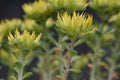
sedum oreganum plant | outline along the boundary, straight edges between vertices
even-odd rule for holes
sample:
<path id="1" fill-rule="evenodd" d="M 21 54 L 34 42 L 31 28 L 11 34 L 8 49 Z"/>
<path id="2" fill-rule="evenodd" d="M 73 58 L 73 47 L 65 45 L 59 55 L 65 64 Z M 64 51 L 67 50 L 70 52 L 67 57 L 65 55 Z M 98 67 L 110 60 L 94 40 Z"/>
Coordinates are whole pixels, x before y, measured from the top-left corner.
<path id="1" fill-rule="evenodd" d="M 14 68 L 15 72 L 17 73 L 17 77 L 13 76 L 9 77 L 15 80 L 26 80 L 24 79 L 28 77 L 33 73 L 29 72 L 24 74 L 23 70 L 24 72 L 24 67 L 29 63 L 30 59 L 30 57 L 26 58 L 26 56 L 30 54 L 30 50 L 31 52 L 34 48 L 39 46 L 40 45 L 40 41 L 39 43 L 41 36 L 41 34 L 39 34 L 36 38 L 35 33 L 36 32 L 32 32 L 32 34 L 31 34 L 27 31 L 26 30 L 21 34 L 17 29 L 12 36 L 12 33 L 9 33 L 8 40 L 10 42 L 8 42 L 10 46 L 14 47 L 18 49 L 18 54 L 17 51 L 15 52 L 14 53 L 15 56 L 18 60 L 15 64 L 13 68 Z"/>
<path id="2" fill-rule="evenodd" d="M 31 76 L 38 74 L 39 78 L 34 80 L 119 80 L 120 68 L 119 58 L 120 56 L 120 8 L 119 10 L 120 4 L 120 0 L 36 0 L 31 3 L 27 3 L 23 4 L 22 8 L 25 13 L 23 19 L 15 18 L 2 20 L 0 23 L 0 65 L 1 63 L 0 70 L 2 70 L 4 65 L 9 67 L 8 73 L 5 75 L 9 76 L 4 80 L 30 80 L 35 78 Z M 26 67 L 29 67 L 30 63 L 36 63 L 36 66 L 32 67 L 29 72 Z M 34 59 L 38 59 L 38 61 L 34 61 Z M 89 12 L 89 8 L 92 12 Z M 42 33 L 42 38 L 40 37 Z M 86 46 L 85 48 L 82 46 Z M 86 47 L 88 48 L 86 51 Z"/>
<path id="3" fill-rule="evenodd" d="M 68 45 L 64 47 L 67 49 L 67 53 L 65 54 L 69 55 L 63 60 L 63 71 L 64 69 L 62 76 L 62 80 L 67 80 L 68 78 L 69 72 L 71 71 L 75 72 L 79 72 L 80 70 L 73 67 L 73 68 L 71 67 L 72 63 L 78 59 L 79 59 L 79 56 L 77 56 L 77 52 L 74 50 L 74 46 L 75 48 L 78 44 L 78 42 L 81 42 L 81 37 L 91 33 L 93 29 L 92 22 L 92 17 L 91 15 L 87 15 L 86 13 L 86 15 L 82 13 L 83 14 L 76 14 L 75 11 L 72 15 L 71 17 L 68 13 L 64 13 L 63 15 L 58 15 L 57 19 L 57 23 L 56 24 L 60 30 L 57 32 L 60 33 L 65 34 L 68 38 L 69 41 L 70 39 L 70 43 L 65 42 L 65 44 L 69 44 Z"/>

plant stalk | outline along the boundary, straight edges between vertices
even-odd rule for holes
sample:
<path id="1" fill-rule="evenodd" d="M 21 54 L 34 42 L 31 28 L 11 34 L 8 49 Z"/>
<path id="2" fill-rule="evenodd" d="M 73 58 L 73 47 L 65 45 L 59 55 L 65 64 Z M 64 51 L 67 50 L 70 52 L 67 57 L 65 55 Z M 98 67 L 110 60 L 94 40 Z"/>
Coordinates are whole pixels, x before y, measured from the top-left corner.
<path id="1" fill-rule="evenodd" d="M 95 80 L 95 67 L 93 66 L 91 70 L 90 76 L 90 80 Z M 93 64 L 94 64 L 94 63 L 93 62 Z"/>
<path id="2" fill-rule="evenodd" d="M 65 68 L 64 80 L 67 80 L 68 79 L 69 71 L 71 63 L 70 60 L 71 62 L 71 58 L 70 56 L 67 60 L 67 62 Z"/>
<path id="3" fill-rule="evenodd" d="M 70 54 L 66 61 L 65 67 L 65 71 L 63 80 L 67 80 L 69 75 L 70 68 L 71 64 L 71 60 L 72 56 Z M 74 44 L 76 40 L 74 37 L 71 41 L 71 46 L 70 44 L 69 49 L 73 50 L 74 46 Z"/>
<path id="4" fill-rule="evenodd" d="M 23 69 L 25 68 L 22 67 L 19 72 L 18 75 L 18 80 L 23 80 Z"/>
<path id="5" fill-rule="evenodd" d="M 113 62 L 112 60 L 111 62 L 111 66 L 109 70 L 109 73 L 108 80 L 112 80 L 113 75 L 115 67 L 114 63 Z"/>
<path id="6" fill-rule="evenodd" d="M 24 63 L 24 57 L 22 53 L 19 58 L 19 60 L 21 64 L 21 68 L 19 69 L 18 76 L 18 80 L 23 80 L 23 73 L 25 64 Z"/>

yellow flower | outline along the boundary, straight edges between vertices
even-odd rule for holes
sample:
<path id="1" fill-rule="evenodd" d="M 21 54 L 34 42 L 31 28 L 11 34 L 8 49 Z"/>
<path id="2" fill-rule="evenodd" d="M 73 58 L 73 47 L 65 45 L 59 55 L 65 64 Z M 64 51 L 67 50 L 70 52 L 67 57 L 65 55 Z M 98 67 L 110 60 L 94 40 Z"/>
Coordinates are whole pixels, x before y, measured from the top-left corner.
<path id="1" fill-rule="evenodd" d="M 0 27 L 0 33 L 5 33 L 9 31 L 15 30 L 17 27 L 18 29 L 21 23 L 21 20 L 19 19 L 13 18 L 15 19 L 10 20 L 6 19 L 2 21 L 1 20 Z"/>
<path id="2" fill-rule="evenodd" d="M 41 30 L 40 24 L 39 26 L 34 20 L 28 19 L 24 19 L 23 21 L 19 19 L 14 18 L 10 20 L 8 19 L 2 20 L 0 23 L 0 46 L 5 43 L 3 43 L 4 41 L 5 40 L 6 40 L 9 33 L 9 32 L 13 33 L 13 31 L 17 29 L 23 32 L 24 30 L 33 31 L 35 30 L 38 34 Z"/>
<path id="3" fill-rule="evenodd" d="M 48 18 L 45 23 L 45 26 L 49 28 L 50 27 L 54 24 L 54 20 L 52 18 Z"/>
<path id="4" fill-rule="evenodd" d="M 84 10 L 88 5 L 87 0 L 71 0 L 76 2 L 74 3 L 75 5 L 73 7 L 75 6 L 75 9 Z"/>
<path id="5" fill-rule="evenodd" d="M 7 29 L 5 25 L 4 24 L 0 24 L 0 45 L 1 47 L 4 40 L 4 38 L 7 33 Z"/>
<path id="6" fill-rule="evenodd" d="M 34 32 L 31 33 L 33 34 L 31 34 L 25 30 L 22 35 L 21 33 L 20 35 L 20 33 L 17 29 L 14 34 L 13 36 L 12 33 L 9 33 L 8 40 L 9 40 L 9 44 L 12 46 L 18 47 L 20 49 L 25 49 L 23 48 L 32 49 L 39 46 L 40 42 L 39 43 L 41 36 L 41 34 L 40 34 L 36 37 Z"/>
<path id="7" fill-rule="evenodd" d="M 32 6 L 32 4 L 28 3 L 30 4 L 25 4 L 23 5 L 23 9 L 25 13 L 31 15 L 33 13 L 34 9 Z"/>
<path id="8" fill-rule="evenodd" d="M 64 15 L 59 15 L 58 13 L 57 22 L 58 23 L 56 23 L 58 27 L 60 27 L 63 33 L 67 34 L 69 36 L 74 37 L 78 37 L 82 35 L 86 34 L 92 31 L 93 27 L 92 26 L 92 16 L 90 15 L 80 14 L 82 15 L 77 14 L 74 12 L 72 16 L 71 16 L 66 13 L 62 14 Z"/>
<path id="9" fill-rule="evenodd" d="M 34 10 L 36 10 L 36 12 L 40 12 L 38 13 L 42 14 L 47 11 L 47 5 L 46 1 L 42 0 L 38 0 L 40 1 L 35 1 L 32 6 L 33 6 Z"/>
<path id="10" fill-rule="evenodd" d="M 19 19 L 13 18 L 15 19 L 10 20 L 6 19 L 1 21 L 0 24 L 0 45 L 2 45 L 2 43 L 8 34 L 10 30 L 11 31 L 15 30 L 15 29 L 20 27 L 21 23 L 21 20 Z"/>
<path id="11" fill-rule="evenodd" d="M 88 5 L 87 0 L 50 0 L 50 1 L 54 7 L 56 7 L 58 9 L 64 9 L 62 8 L 69 10 L 73 10 L 71 11 L 76 10 L 84 10 L 87 6 Z"/>
<path id="12" fill-rule="evenodd" d="M 37 28 L 38 31 L 40 26 L 34 21 L 36 20 L 26 19 L 25 19 L 22 24 L 21 28 L 23 29 L 21 30 L 26 30 L 31 31 L 35 30 Z"/>
<path id="13" fill-rule="evenodd" d="M 103 12 L 108 11 L 113 11 L 111 12 L 115 11 L 115 8 L 118 8 L 119 10 L 120 5 L 120 1 L 118 0 L 91 0 L 90 2 L 90 6 L 97 11 L 105 13 Z"/>
<path id="14" fill-rule="evenodd" d="M 6 27 L 9 27 L 7 28 L 11 31 L 16 29 L 17 27 L 18 29 L 21 24 L 21 20 L 19 19 L 15 19 L 15 18 L 11 20 L 6 20 L 8 19 L 4 20 L 4 25 L 5 23 Z"/>
<path id="15" fill-rule="evenodd" d="M 49 13 L 49 7 L 50 9 L 49 3 L 48 3 L 44 0 L 39 0 L 32 3 L 26 4 L 23 5 L 23 9 L 27 16 L 31 18 L 36 18 L 34 19 L 38 18 L 37 19 L 42 15 L 44 14 L 45 16 L 45 13 Z"/>
<path id="16" fill-rule="evenodd" d="M 50 0 L 50 2 L 53 7 L 57 9 L 62 9 L 66 7 L 68 7 L 66 6 L 70 3 L 67 3 L 71 1 L 69 0 Z"/>
<path id="17" fill-rule="evenodd" d="M 36 1 L 32 2 L 34 3 L 25 4 L 23 5 L 23 9 L 26 14 L 27 17 L 34 19 L 39 19 L 39 17 L 41 17 L 40 20 L 44 15 L 46 17 L 50 15 L 54 15 L 52 14 L 55 13 L 58 11 L 65 10 L 69 11 L 84 10 L 88 5 L 87 0 L 38 0 Z"/>

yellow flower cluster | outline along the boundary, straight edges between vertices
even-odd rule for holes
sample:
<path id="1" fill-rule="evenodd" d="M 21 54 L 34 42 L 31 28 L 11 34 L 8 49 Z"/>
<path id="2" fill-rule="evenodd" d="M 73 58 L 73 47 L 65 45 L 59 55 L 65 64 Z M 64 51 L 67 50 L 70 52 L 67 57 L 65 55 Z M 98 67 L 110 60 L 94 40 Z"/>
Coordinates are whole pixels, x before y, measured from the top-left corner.
<path id="1" fill-rule="evenodd" d="M 9 20 L 7 19 L 1 22 L 0 25 L 3 31 L 6 30 L 14 30 L 15 28 L 16 26 L 16 28 L 20 26 L 21 22 L 21 20 L 19 19 L 13 18 L 15 19 Z"/>
<path id="2" fill-rule="evenodd" d="M 87 6 L 88 5 L 87 0 L 50 0 L 50 1 L 54 7 L 56 7 L 58 9 L 62 8 L 60 9 L 72 10 L 70 11 L 75 10 L 84 10 Z"/>
<path id="3" fill-rule="evenodd" d="M 26 16 L 33 19 L 37 19 L 42 16 L 45 15 L 49 15 L 53 13 L 54 12 L 56 12 L 60 10 L 60 9 L 65 10 L 63 9 L 71 11 L 76 10 L 84 10 L 87 6 L 88 5 L 87 0 L 38 0 L 32 3 L 26 4 L 23 5 L 23 9 L 26 14 Z"/>
<path id="4" fill-rule="evenodd" d="M 20 35 L 20 33 L 17 29 L 14 34 L 13 36 L 12 33 L 9 33 L 8 40 L 9 40 L 9 44 L 12 46 L 18 47 L 20 49 L 27 48 L 28 49 L 32 49 L 39 46 L 40 42 L 41 34 L 40 34 L 36 37 L 34 32 L 31 33 L 33 34 L 31 34 L 25 30 L 22 35 L 21 33 Z"/>
<path id="5" fill-rule="evenodd" d="M 4 38 L 5 36 L 6 38 L 6 35 L 10 32 L 8 31 L 12 31 L 16 29 L 14 28 L 19 28 L 21 24 L 21 20 L 17 19 L 13 18 L 15 19 L 9 20 L 7 20 L 7 19 L 3 21 L 1 21 L 0 26 L 0 44 L 1 44 Z"/>
<path id="6" fill-rule="evenodd" d="M 10 30 L 15 30 L 13 29 L 18 28 L 21 24 L 21 20 L 18 19 L 14 19 L 10 20 L 6 19 L 7 20 L 1 21 L 0 26 L 0 33 L 4 33 L 9 31 Z"/>
<path id="7" fill-rule="evenodd" d="M 119 8 L 120 6 L 120 1 L 118 0 L 91 0 L 90 2 L 90 6 L 94 9 L 100 12 L 111 11 L 113 11 L 114 8 Z"/>
<path id="8" fill-rule="evenodd" d="M 27 16 L 31 17 L 32 18 L 39 18 L 40 16 L 49 12 L 51 12 L 51 7 L 52 9 L 51 5 L 44 0 L 37 0 L 39 1 L 35 1 L 34 3 L 25 4 L 23 5 L 23 9 Z"/>
<path id="9" fill-rule="evenodd" d="M 28 19 L 26 19 L 22 22 L 20 30 L 21 28 L 22 31 L 25 30 L 31 31 L 36 30 L 37 30 L 37 31 L 41 29 L 39 29 L 40 27 L 34 20 Z"/>
<path id="10" fill-rule="evenodd" d="M 22 31 L 25 30 L 31 31 L 36 30 L 37 27 L 37 32 L 39 29 L 40 31 L 39 26 L 34 20 L 28 19 L 23 20 L 23 21 L 19 19 L 13 18 L 15 19 L 9 20 L 7 19 L 3 21 L 1 21 L 0 26 L 0 45 L 5 37 L 6 38 L 9 33 L 9 31 L 13 32 L 14 30 L 18 29 Z"/>
<path id="11" fill-rule="evenodd" d="M 62 15 L 58 15 L 57 20 L 57 26 L 61 28 L 62 32 L 63 32 L 72 37 L 75 36 L 73 37 L 78 37 L 82 35 L 86 34 L 92 31 L 93 27 L 92 26 L 92 16 L 90 15 L 80 14 L 82 15 L 77 14 L 74 12 L 72 16 L 71 16 L 66 13 L 65 13 Z"/>

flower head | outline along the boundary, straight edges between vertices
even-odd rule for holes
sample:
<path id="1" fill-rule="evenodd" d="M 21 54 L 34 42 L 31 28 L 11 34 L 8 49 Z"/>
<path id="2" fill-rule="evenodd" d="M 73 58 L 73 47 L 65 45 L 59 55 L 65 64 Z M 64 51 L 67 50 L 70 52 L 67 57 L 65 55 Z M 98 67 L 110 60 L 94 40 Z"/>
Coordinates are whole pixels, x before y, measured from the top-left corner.
<path id="1" fill-rule="evenodd" d="M 14 18 L 14 19 L 9 20 L 9 19 L 2 20 L 0 23 L 0 47 L 5 40 L 6 39 L 9 32 L 10 30 L 12 32 L 13 31 L 17 28 L 19 28 L 21 24 L 21 20 L 19 19 Z"/>
<path id="2" fill-rule="evenodd" d="M 87 0 L 50 0 L 50 1 L 54 7 L 56 7 L 58 9 L 64 9 L 73 11 L 74 10 L 84 10 L 87 6 L 88 5 Z"/>
<path id="3" fill-rule="evenodd" d="M 27 17 L 34 19 L 41 19 L 54 14 L 55 13 L 62 10 L 66 10 L 72 12 L 70 11 L 82 10 L 87 9 L 85 8 L 89 5 L 88 4 L 87 0 L 39 0 L 35 1 L 33 3 L 25 4 L 23 5 L 23 9 L 26 14 Z M 46 17 L 43 17 L 44 16 Z"/>
<path id="4" fill-rule="evenodd" d="M 32 3 L 26 4 L 23 5 L 23 9 L 26 14 L 27 17 L 35 19 L 37 18 L 38 19 L 41 15 L 45 14 L 44 15 L 48 13 L 48 10 L 50 13 L 50 9 L 48 8 L 50 8 L 49 3 L 44 0 L 39 0 Z"/>
<path id="5" fill-rule="evenodd" d="M 1 20 L 0 27 L 0 34 L 6 35 L 6 33 L 8 33 L 10 31 L 16 30 L 15 29 L 20 27 L 21 23 L 21 20 L 19 19 L 15 19 L 15 18 L 11 20 L 6 19 L 2 21 Z"/>
<path id="6" fill-rule="evenodd" d="M 114 10 L 118 8 L 119 10 L 120 5 L 120 1 L 118 0 L 91 0 L 90 2 L 90 6 L 97 11 L 100 12 L 105 13 L 103 12 L 108 12 L 113 11 L 111 12 L 116 11 Z"/>
<path id="7" fill-rule="evenodd" d="M 29 19 L 25 19 L 22 23 L 21 28 L 22 32 L 23 30 L 34 31 L 34 30 L 36 31 L 40 30 L 39 31 L 41 30 L 39 28 L 41 27 L 34 21 L 36 20 Z"/>
<path id="8" fill-rule="evenodd" d="M 62 14 L 64 15 L 59 15 L 58 13 L 57 21 L 57 25 L 62 31 L 64 33 L 72 37 L 76 36 L 77 37 L 81 36 L 81 35 L 89 33 L 91 30 L 92 32 L 92 16 L 90 15 L 86 15 L 82 13 L 81 15 L 77 14 L 74 12 L 72 16 L 71 16 L 66 13 Z"/>
<path id="9" fill-rule="evenodd" d="M 18 47 L 20 49 L 27 48 L 28 49 L 32 49 L 38 46 L 39 46 L 40 43 L 39 43 L 41 36 L 41 34 L 40 34 L 36 37 L 34 32 L 31 33 L 33 34 L 31 34 L 25 30 L 22 35 L 21 33 L 20 35 L 20 33 L 17 29 L 14 34 L 13 36 L 12 33 L 9 33 L 8 40 L 9 40 L 9 44 L 13 46 Z"/>

